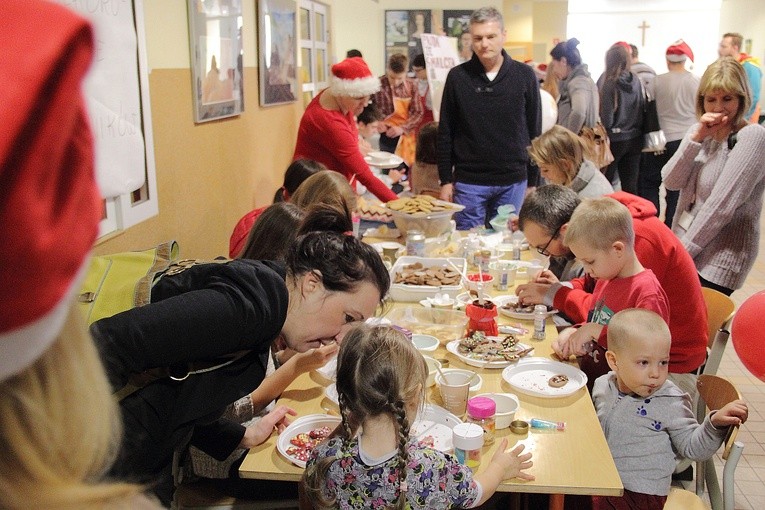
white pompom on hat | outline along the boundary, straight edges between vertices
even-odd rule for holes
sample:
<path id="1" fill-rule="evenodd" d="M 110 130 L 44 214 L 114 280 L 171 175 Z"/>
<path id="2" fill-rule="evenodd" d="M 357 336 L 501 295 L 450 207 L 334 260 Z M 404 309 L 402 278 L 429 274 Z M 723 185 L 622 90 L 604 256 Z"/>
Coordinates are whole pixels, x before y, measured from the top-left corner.
<path id="1" fill-rule="evenodd" d="M 3 83 L 3 101 L 0 107 L 0 230 L 0 382 L 21 372 L 42 355 L 59 335 L 72 305 L 73 295 L 78 291 L 92 245 L 96 238 L 101 214 L 101 202 L 95 179 L 93 145 L 80 86 L 93 56 L 93 34 L 88 22 L 62 6 L 54 4 L 39 11 L 38 16 L 29 16 L 26 1 L 6 3 L 0 30 L 13 43 L 10 48 L 25 48 L 24 58 L 0 58 L 0 79 Z M 3 50 L 3 57 L 18 54 Z"/>
<path id="2" fill-rule="evenodd" d="M 681 39 L 680 39 L 668 47 L 666 51 L 666 59 L 671 62 L 684 62 L 688 57 L 692 61 L 694 61 L 694 55 L 690 47 Z"/>
<path id="3" fill-rule="evenodd" d="M 373 75 L 366 63 L 361 57 L 350 57 L 332 66 L 331 70 L 332 74 L 332 82 L 330 86 L 330 90 L 335 96 L 356 97 L 361 97 L 371 95 L 380 90 L 380 80 Z"/>

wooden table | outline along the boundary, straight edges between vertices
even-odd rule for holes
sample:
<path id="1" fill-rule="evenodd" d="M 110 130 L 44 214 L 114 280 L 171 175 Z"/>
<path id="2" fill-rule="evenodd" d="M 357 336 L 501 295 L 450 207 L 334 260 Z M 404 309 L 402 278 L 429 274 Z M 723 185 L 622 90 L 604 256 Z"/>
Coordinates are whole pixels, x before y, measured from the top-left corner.
<path id="1" fill-rule="evenodd" d="M 519 397 L 521 406 L 515 418 L 528 420 L 534 417 L 549 420 L 566 422 L 566 430 L 562 432 L 532 429 L 527 436 L 514 435 L 507 429 L 497 431 L 497 440 L 490 446 L 484 447 L 482 468 L 486 466 L 502 438 L 507 437 L 511 447 L 517 441 L 524 443 L 527 451 L 532 451 L 534 465 L 530 471 L 536 478 L 532 483 L 513 479 L 500 484 L 498 491 L 551 494 L 550 508 L 562 509 L 564 494 L 597 495 L 622 495 L 623 487 L 600 426 L 591 400 L 585 387 L 565 398 L 545 398 L 529 396 L 515 392 L 501 377 L 502 369 L 484 369 L 469 367 L 447 351 L 443 345 L 435 353 L 431 353 L 434 357 L 448 359 L 450 368 L 469 368 L 479 372 L 484 381 L 479 393 L 499 392 L 514 393 Z M 240 477 L 298 482 L 304 471 L 283 458 L 275 447 L 277 438 L 275 433 L 268 441 L 250 450 L 240 468 Z M 326 412 L 337 407 L 324 395 L 325 385 L 329 383 L 314 372 L 299 376 L 283 394 L 278 402 L 294 408 L 299 416 Z M 534 356 L 551 357 L 551 341 L 558 335 L 555 327 L 548 318 L 546 339 L 540 341 L 531 339 L 531 333 L 521 336 L 519 341 L 535 346 Z M 498 319 L 499 324 L 520 323 L 529 330 L 533 330 L 533 322 L 510 319 L 500 315 Z M 433 387 L 427 393 L 429 401 L 441 405 L 438 389 Z M 405 306 L 422 306 L 417 303 L 394 303 L 387 307 L 386 311 Z"/>

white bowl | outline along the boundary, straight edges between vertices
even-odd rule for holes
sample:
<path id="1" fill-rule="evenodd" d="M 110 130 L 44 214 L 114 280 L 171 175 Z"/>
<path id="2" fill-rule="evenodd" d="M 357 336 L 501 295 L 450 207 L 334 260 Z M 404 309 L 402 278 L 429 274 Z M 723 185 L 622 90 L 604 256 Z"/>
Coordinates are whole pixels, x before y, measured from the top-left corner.
<path id="1" fill-rule="evenodd" d="M 423 356 L 425 360 L 429 370 L 426 382 L 426 386 L 429 387 L 433 386 L 435 383 L 435 378 L 437 374 L 437 367 L 441 367 L 441 363 L 437 360 L 429 356 Z"/>
<path id="2" fill-rule="evenodd" d="M 384 163 L 390 160 L 393 154 L 388 152 L 382 151 L 373 151 L 366 154 L 372 161 L 380 163 Z"/>
<path id="3" fill-rule="evenodd" d="M 419 351 L 424 352 L 433 352 L 437 349 L 440 344 L 439 339 L 431 335 L 419 334 L 412 334 L 412 340 L 415 346 Z"/>
<path id="4" fill-rule="evenodd" d="M 514 419 L 515 414 L 519 407 L 519 401 L 516 395 L 509 393 L 486 393 L 484 394 L 476 395 L 476 397 L 484 397 L 492 399 L 496 403 L 495 426 L 497 430 L 507 428 Z"/>
<path id="5" fill-rule="evenodd" d="M 469 391 L 474 392 L 479 391 L 482 385 L 482 379 L 480 375 L 474 372 L 469 370 L 452 368 L 442 369 L 442 372 L 447 376 L 451 373 L 461 373 L 467 376 L 474 373 Z M 435 381 L 439 386 L 443 381 L 440 374 L 436 374 Z"/>

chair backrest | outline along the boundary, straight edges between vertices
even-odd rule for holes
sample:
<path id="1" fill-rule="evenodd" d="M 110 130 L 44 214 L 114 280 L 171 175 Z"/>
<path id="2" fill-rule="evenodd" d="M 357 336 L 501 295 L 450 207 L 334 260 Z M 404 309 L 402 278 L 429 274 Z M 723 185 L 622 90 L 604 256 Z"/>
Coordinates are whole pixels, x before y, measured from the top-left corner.
<path id="1" fill-rule="evenodd" d="M 708 336 L 707 358 L 703 368 L 702 373 L 709 374 L 715 374 L 719 367 L 730 334 L 729 327 L 735 313 L 735 304 L 730 297 L 718 291 L 708 288 L 702 287 L 702 294 L 706 305 L 708 318 Z M 700 418 L 704 414 L 702 408 Z"/>
<path id="2" fill-rule="evenodd" d="M 708 321 L 708 347 L 712 348 L 717 332 L 722 329 L 726 331 L 733 317 L 735 309 L 735 304 L 730 297 L 720 292 L 710 288 L 702 287 L 702 294 L 707 309 Z"/>
<path id="3" fill-rule="evenodd" d="M 703 374 L 698 377 L 697 386 L 700 398 L 705 402 L 707 408 L 711 410 L 716 410 L 721 408 L 730 402 L 736 400 L 741 399 L 741 395 L 732 383 L 715 375 Z M 732 426 L 729 430 L 724 442 L 725 449 L 722 458 L 727 459 L 737 435 L 738 430 L 738 426 Z"/>

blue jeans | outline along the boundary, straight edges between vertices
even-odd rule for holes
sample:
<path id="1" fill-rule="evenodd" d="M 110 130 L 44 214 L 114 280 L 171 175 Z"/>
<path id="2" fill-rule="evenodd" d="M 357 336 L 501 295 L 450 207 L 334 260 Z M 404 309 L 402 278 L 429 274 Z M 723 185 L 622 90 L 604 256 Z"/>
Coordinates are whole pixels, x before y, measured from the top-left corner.
<path id="1" fill-rule="evenodd" d="M 512 203 L 519 212 L 524 199 L 527 186 L 526 180 L 506 186 L 489 186 L 460 183 L 454 183 L 453 202 L 465 206 L 464 210 L 456 213 L 454 217 L 456 224 L 457 230 L 469 230 L 474 227 L 481 226 L 491 228 L 489 221 L 495 217 L 499 206 Z"/>

